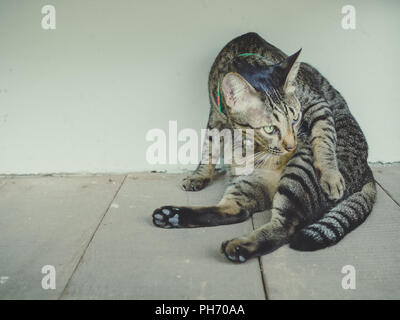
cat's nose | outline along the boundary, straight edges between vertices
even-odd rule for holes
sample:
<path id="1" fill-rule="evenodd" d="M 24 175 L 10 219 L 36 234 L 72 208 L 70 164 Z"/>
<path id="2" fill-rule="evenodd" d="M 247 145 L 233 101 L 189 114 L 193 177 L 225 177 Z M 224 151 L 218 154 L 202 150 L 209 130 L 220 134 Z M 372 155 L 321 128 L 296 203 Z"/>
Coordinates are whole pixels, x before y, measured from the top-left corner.
<path id="1" fill-rule="evenodd" d="M 283 148 L 287 151 L 290 152 L 296 149 L 296 140 L 294 136 L 293 135 L 289 135 L 285 137 L 282 144 Z"/>
<path id="2" fill-rule="evenodd" d="M 283 147 L 285 148 L 285 150 L 289 152 L 294 151 L 296 149 L 296 145 L 287 145 Z"/>

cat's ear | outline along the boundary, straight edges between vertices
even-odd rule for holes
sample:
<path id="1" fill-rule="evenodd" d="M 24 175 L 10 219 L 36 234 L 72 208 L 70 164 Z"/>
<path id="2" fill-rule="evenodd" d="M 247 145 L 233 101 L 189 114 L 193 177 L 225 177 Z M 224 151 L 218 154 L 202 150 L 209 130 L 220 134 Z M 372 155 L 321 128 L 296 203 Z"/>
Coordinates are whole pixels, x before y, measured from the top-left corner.
<path id="1" fill-rule="evenodd" d="M 279 66 L 281 70 L 283 78 L 283 88 L 284 92 L 289 94 L 294 92 L 295 90 L 294 82 L 298 72 L 300 64 L 297 61 L 301 51 L 301 49 L 289 57 L 288 57 L 283 61 L 279 64 Z"/>
<path id="2" fill-rule="evenodd" d="M 225 75 L 222 81 L 222 90 L 226 104 L 233 109 L 237 109 L 242 106 L 244 107 L 247 101 L 248 101 L 254 90 L 251 86 L 242 76 L 237 73 L 232 72 Z"/>

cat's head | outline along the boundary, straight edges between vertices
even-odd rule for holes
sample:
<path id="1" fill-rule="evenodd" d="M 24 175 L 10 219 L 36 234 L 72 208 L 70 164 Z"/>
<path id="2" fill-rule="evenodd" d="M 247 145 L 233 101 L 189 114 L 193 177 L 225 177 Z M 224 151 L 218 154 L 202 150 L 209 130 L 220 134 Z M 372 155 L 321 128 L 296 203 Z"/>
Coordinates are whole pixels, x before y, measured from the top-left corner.
<path id="1" fill-rule="evenodd" d="M 283 61 L 275 65 L 264 67 L 262 69 L 243 63 L 237 65 L 238 73 L 232 72 L 225 75 L 222 81 L 222 90 L 225 102 L 228 108 L 229 116 L 234 127 L 244 129 L 252 128 L 254 131 L 254 136 L 255 144 L 264 147 L 271 154 L 278 155 L 282 155 L 295 150 L 297 143 L 297 134 L 301 117 L 301 111 L 300 104 L 294 93 L 295 91 L 295 80 L 300 64 L 296 62 L 300 52 L 300 50 Z"/>

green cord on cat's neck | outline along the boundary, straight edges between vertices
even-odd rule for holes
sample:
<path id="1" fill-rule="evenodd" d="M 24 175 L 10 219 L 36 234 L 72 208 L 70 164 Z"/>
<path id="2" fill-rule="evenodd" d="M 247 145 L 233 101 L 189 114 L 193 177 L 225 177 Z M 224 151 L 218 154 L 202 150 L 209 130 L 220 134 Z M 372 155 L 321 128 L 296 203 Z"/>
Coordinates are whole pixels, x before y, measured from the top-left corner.
<path id="1" fill-rule="evenodd" d="M 220 85 L 218 81 L 217 95 L 218 99 L 218 103 L 219 111 L 221 114 L 223 113 L 221 107 L 221 98 L 220 89 Z"/>
<path id="2" fill-rule="evenodd" d="M 223 114 L 222 110 L 221 101 L 220 84 L 218 81 L 217 94 L 218 104 L 218 108 L 220 113 Z M 258 54 L 254 53 L 244 53 L 236 56 L 236 57 L 247 56 L 257 56 L 259 58 L 264 58 L 264 57 Z"/>
<path id="3" fill-rule="evenodd" d="M 240 54 L 235 57 L 248 56 L 256 56 L 260 58 L 264 58 L 264 57 L 258 54 L 252 53 L 242 53 L 244 54 Z"/>

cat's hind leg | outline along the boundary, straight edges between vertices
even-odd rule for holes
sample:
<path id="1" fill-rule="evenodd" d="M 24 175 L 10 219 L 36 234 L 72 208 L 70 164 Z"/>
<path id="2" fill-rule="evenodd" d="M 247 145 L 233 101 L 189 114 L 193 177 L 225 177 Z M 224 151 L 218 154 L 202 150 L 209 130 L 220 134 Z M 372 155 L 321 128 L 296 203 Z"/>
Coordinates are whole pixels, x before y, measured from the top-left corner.
<path id="1" fill-rule="evenodd" d="M 221 246 L 221 252 L 230 260 L 234 262 L 244 262 L 250 258 L 263 255 L 273 251 L 283 245 L 289 242 L 290 238 L 300 226 L 309 221 L 323 210 L 321 207 L 324 202 L 324 196 L 318 182 L 313 166 L 313 157 L 311 147 L 305 146 L 300 149 L 296 153 L 288 163 L 282 174 L 278 184 L 277 190 L 273 198 L 272 207 L 272 216 L 270 222 L 264 225 L 245 236 L 226 241 Z"/>
<path id="2" fill-rule="evenodd" d="M 177 206 L 164 206 L 153 211 L 153 223 L 157 226 L 163 228 L 179 228 L 200 227 L 221 225 L 238 223 L 244 221 L 250 217 L 252 213 L 264 210 L 270 206 L 269 194 L 261 177 L 249 175 L 250 176 L 242 176 L 235 178 L 226 190 L 224 195 L 220 202 L 214 206 L 195 206 L 191 207 Z"/>

